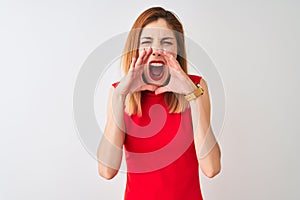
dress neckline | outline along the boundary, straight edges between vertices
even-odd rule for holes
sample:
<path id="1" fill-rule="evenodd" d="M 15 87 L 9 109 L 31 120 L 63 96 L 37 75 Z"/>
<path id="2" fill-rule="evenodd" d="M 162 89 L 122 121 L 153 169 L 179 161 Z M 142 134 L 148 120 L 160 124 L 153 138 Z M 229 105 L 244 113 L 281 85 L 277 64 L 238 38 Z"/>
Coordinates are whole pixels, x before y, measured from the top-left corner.
<path id="1" fill-rule="evenodd" d="M 144 95 L 148 96 L 152 96 L 157 97 L 164 96 L 164 93 L 157 94 L 156 95 L 154 91 L 146 90 L 142 92 Z"/>

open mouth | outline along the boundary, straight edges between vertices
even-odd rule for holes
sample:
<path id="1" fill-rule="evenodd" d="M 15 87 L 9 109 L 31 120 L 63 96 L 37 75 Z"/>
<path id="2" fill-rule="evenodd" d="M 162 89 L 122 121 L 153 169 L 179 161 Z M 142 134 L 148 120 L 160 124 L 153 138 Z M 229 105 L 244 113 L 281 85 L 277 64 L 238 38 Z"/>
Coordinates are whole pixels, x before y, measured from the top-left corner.
<path id="1" fill-rule="evenodd" d="M 149 63 L 149 72 L 151 79 L 155 80 L 155 81 L 159 80 L 163 77 L 164 73 L 164 66 L 165 68 L 164 62 L 160 61 L 154 61 Z"/>

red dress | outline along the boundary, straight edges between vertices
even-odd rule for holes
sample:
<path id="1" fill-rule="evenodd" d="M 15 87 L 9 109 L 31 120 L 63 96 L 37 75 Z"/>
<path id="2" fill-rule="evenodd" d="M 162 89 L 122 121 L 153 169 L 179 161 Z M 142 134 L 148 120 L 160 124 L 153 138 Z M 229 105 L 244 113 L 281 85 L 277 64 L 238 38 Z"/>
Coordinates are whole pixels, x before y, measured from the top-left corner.
<path id="1" fill-rule="evenodd" d="M 142 116 L 133 115 L 129 116 L 124 112 L 124 117 L 126 128 L 126 135 L 124 143 L 127 167 L 127 179 L 124 200 L 202 200 L 199 176 L 199 168 L 193 140 L 192 124 L 190 107 L 181 113 L 168 113 L 168 108 L 164 100 L 164 93 L 157 95 L 150 91 L 143 91 L 141 96 Z M 192 75 L 188 75 L 194 83 L 200 83 L 201 76 Z M 112 84 L 115 88 L 118 83 Z"/>

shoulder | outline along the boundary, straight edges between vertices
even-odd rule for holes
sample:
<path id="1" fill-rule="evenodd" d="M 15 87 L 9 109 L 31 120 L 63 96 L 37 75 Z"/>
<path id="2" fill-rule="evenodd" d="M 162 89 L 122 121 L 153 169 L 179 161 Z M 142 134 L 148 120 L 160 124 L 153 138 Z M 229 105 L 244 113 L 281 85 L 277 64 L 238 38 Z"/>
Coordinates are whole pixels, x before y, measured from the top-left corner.
<path id="1" fill-rule="evenodd" d="M 119 82 L 120 81 L 112 83 L 112 86 L 115 88 L 118 86 Z"/>
<path id="2" fill-rule="evenodd" d="M 203 77 L 198 75 L 188 74 L 189 78 L 196 84 L 201 83 L 199 84 L 203 87 L 207 87 L 206 81 L 205 81 Z M 112 85 L 115 89 L 118 85 L 119 83 L 119 81 L 112 83 Z"/>
<path id="3" fill-rule="evenodd" d="M 208 89 L 207 84 L 203 77 L 198 75 L 196 75 L 188 74 L 189 78 L 196 84 L 200 83 L 199 84 L 203 87 L 201 88 Z"/>
<path id="4" fill-rule="evenodd" d="M 200 83 L 203 78 L 201 77 L 203 76 L 196 75 L 188 74 L 189 77 L 195 84 Z"/>

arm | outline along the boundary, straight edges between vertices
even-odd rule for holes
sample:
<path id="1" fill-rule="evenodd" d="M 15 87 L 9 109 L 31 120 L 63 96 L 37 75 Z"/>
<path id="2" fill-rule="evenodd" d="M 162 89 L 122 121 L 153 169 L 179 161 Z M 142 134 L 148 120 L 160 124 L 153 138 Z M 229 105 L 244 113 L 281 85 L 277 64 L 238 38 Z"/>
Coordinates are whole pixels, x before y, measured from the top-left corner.
<path id="1" fill-rule="evenodd" d="M 202 171 L 206 176 L 211 178 L 220 172 L 221 168 L 220 159 L 221 155 L 219 146 L 215 138 L 210 125 L 210 106 L 209 93 L 207 85 L 204 79 L 202 78 L 200 84 L 204 90 L 204 94 L 195 99 L 190 102 L 191 111 L 194 134 L 194 139 L 195 147 L 199 164 Z M 183 70 L 178 61 L 174 57 L 173 55 L 168 52 L 162 52 L 162 55 L 166 58 L 167 66 L 169 66 L 171 77 L 172 77 L 168 85 L 163 87 L 158 88 L 155 92 L 157 94 L 164 92 L 169 91 L 176 93 L 185 95 L 189 94 L 197 88 L 193 82 Z"/>
<path id="2" fill-rule="evenodd" d="M 221 155 L 219 146 L 215 138 L 210 125 L 210 106 L 209 93 L 207 85 L 204 79 L 202 77 L 200 84 L 204 90 L 204 94 L 195 99 L 190 102 L 191 111 L 194 134 L 194 139 L 195 147 L 199 164 L 202 171 L 206 176 L 211 178 L 220 172 L 221 168 L 220 159 Z M 165 57 L 170 70 L 171 77 L 172 77 L 168 85 L 163 87 L 158 88 L 155 92 L 157 94 L 164 92 L 169 91 L 176 93 L 185 95 L 189 94 L 197 88 L 193 82 L 183 70 L 178 61 L 174 57 L 173 55 L 168 52 L 162 52 L 161 54 Z"/>
<path id="3" fill-rule="evenodd" d="M 107 119 L 106 125 L 103 136 L 98 147 L 97 157 L 98 159 L 98 169 L 100 176 L 101 176 L 107 179 L 111 179 L 117 174 L 121 164 L 123 152 L 122 151 L 125 138 L 125 134 L 124 132 L 125 128 L 124 121 L 124 105 L 125 99 L 128 94 L 144 90 L 150 90 L 154 91 L 157 87 L 157 86 L 145 84 L 142 79 L 143 67 L 147 61 L 152 52 L 152 49 L 142 50 L 138 59 L 133 58 L 128 72 L 121 80 L 116 88 L 112 87 L 108 98 Z"/>
<path id="4" fill-rule="evenodd" d="M 209 91 L 206 82 L 202 77 L 200 84 L 204 90 L 204 94 L 195 99 L 190 102 L 195 138 L 194 136 L 195 147 L 199 164 L 202 171 L 207 177 L 212 178 L 220 172 L 221 168 L 221 162 L 220 164 L 221 154 L 220 149 L 215 137 L 212 131 L 210 124 L 210 106 Z"/>
<path id="5" fill-rule="evenodd" d="M 99 145 L 97 154 L 98 160 L 98 171 L 101 176 L 106 179 L 112 179 L 118 172 L 122 159 L 122 149 L 125 137 L 124 133 L 117 125 L 113 113 L 123 113 L 124 98 L 115 98 L 113 103 L 113 98 L 115 90 L 117 90 L 112 87 L 109 94 L 107 110 L 107 120 L 103 136 Z M 113 110 L 112 105 L 114 102 L 114 111 Z"/>

